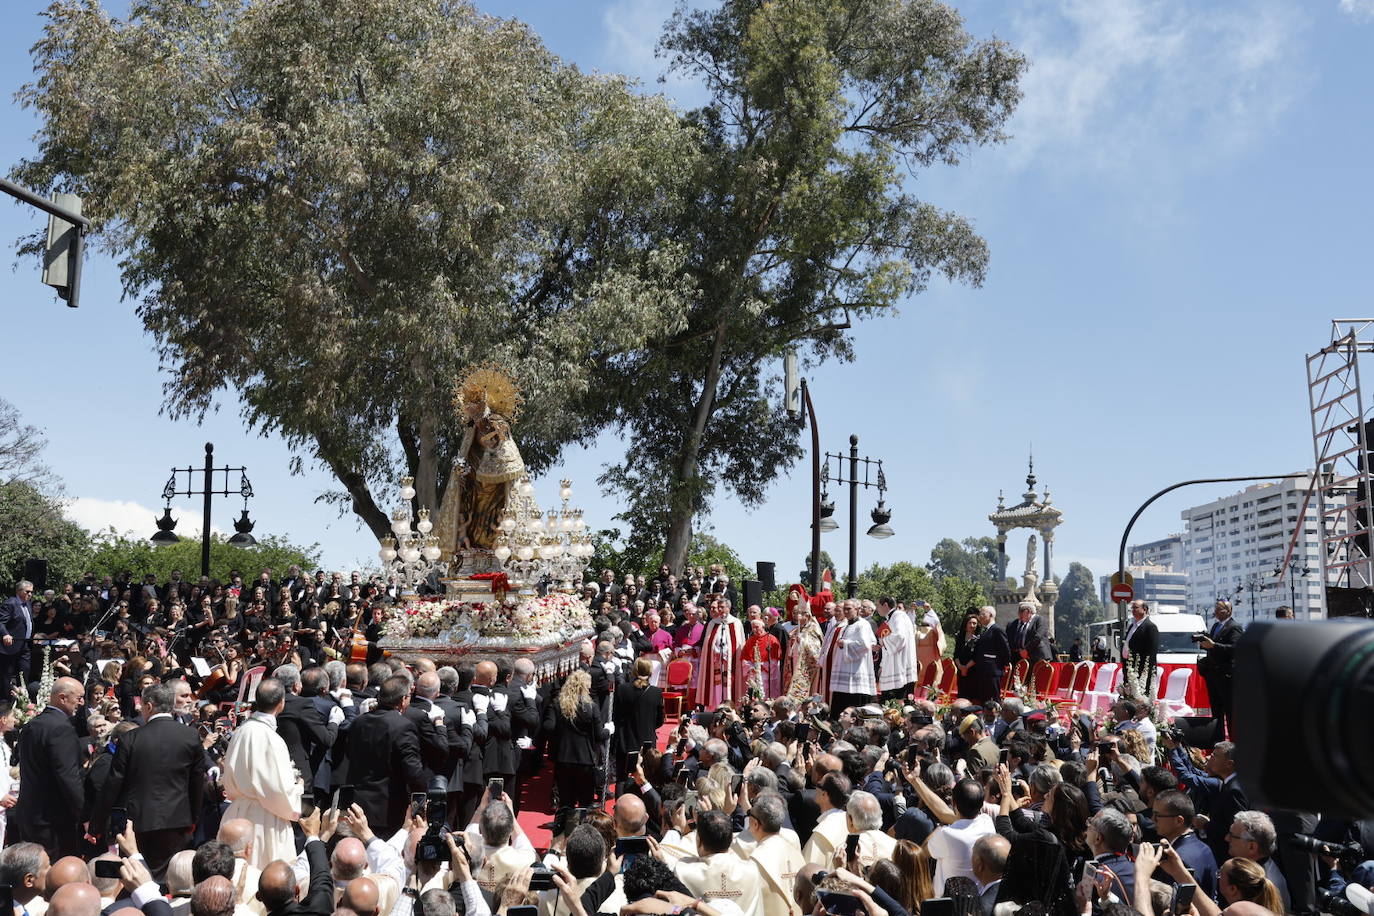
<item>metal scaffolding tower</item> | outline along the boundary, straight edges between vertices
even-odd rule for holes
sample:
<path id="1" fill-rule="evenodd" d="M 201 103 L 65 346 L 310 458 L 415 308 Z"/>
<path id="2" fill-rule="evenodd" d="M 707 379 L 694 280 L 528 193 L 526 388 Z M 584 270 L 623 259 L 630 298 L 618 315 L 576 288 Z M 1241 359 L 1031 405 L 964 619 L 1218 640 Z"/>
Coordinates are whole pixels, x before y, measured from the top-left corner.
<path id="1" fill-rule="evenodd" d="M 1346 589 L 1368 590 L 1374 583 L 1374 558 L 1371 554 L 1370 536 L 1374 528 L 1369 450 L 1374 432 L 1374 405 L 1362 395 L 1360 362 L 1374 354 L 1374 319 L 1333 319 L 1331 343 L 1306 359 L 1316 472 L 1317 515 L 1322 553 L 1322 578 L 1328 599 L 1328 613 L 1334 616 L 1335 595 Z M 1369 602 L 1367 591 L 1361 602 L 1367 614 Z"/>

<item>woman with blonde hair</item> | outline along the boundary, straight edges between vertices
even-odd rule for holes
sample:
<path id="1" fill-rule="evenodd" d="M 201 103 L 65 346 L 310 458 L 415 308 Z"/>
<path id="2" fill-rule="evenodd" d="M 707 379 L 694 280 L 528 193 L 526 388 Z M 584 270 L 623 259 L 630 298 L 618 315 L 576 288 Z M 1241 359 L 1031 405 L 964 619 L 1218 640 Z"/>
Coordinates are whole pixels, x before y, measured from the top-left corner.
<path id="1" fill-rule="evenodd" d="M 1263 866 L 1251 859 L 1237 857 L 1226 860 L 1218 872 L 1218 889 L 1227 906 L 1242 901 L 1257 903 L 1273 914 L 1285 912 L 1281 896 L 1275 884 L 1268 879 Z"/>
<path id="2" fill-rule="evenodd" d="M 562 805 L 573 807 L 591 807 L 600 781 L 598 775 L 601 771 L 601 745 L 605 728 L 599 706 L 592 700 L 590 690 L 590 674 L 579 669 L 568 676 L 554 703 L 549 704 L 543 725 L 546 734 L 552 735 L 556 749 L 554 774 Z"/>

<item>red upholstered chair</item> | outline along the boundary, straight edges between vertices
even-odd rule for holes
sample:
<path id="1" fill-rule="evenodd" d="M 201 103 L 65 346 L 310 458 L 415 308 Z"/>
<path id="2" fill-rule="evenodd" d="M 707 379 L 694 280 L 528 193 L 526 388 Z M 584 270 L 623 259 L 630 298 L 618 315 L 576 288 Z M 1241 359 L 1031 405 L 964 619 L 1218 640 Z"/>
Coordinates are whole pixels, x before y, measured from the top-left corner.
<path id="1" fill-rule="evenodd" d="M 944 694 L 953 694 L 957 688 L 958 670 L 957 666 L 953 660 L 948 658 L 942 659 L 941 668 L 941 677 L 937 688 Z"/>
<path id="2" fill-rule="evenodd" d="M 692 661 L 685 659 L 675 659 L 669 663 L 666 676 L 666 686 L 662 694 L 665 716 L 680 717 L 683 700 L 691 685 L 693 670 Z"/>
<path id="3" fill-rule="evenodd" d="M 1074 699 L 1075 684 L 1084 666 L 1090 666 L 1089 662 L 1081 662 L 1076 664 L 1063 664 L 1059 666 L 1059 675 L 1056 684 L 1048 698 L 1051 702 L 1066 703 Z M 1083 680 L 1085 688 L 1087 677 L 1084 676 Z"/>
<path id="4" fill-rule="evenodd" d="M 1082 705 L 1086 696 L 1093 675 L 1094 663 L 1087 661 L 1078 664 L 1068 696 L 1069 701 Z"/>
<path id="5" fill-rule="evenodd" d="M 928 697 L 932 689 L 937 687 L 937 683 L 943 672 L 942 658 L 931 662 L 920 669 L 915 696 L 920 700 Z"/>

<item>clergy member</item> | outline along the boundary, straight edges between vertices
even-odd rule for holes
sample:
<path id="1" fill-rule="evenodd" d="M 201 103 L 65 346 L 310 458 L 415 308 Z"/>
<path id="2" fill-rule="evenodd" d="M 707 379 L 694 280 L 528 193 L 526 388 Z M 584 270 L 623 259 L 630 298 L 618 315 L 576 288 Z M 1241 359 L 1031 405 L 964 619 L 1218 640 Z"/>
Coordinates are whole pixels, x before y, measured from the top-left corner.
<path id="1" fill-rule="evenodd" d="M 300 817 L 303 783 L 294 769 L 288 748 L 276 729 L 276 717 L 284 709 L 285 687 L 277 678 L 264 678 L 257 687 L 252 713 L 234 732 L 223 759 L 223 785 L 230 804 L 223 814 L 224 821 L 241 818 L 253 824 L 251 865 L 261 869 L 274 860 L 295 861 L 296 852 L 291 823 Z"/>
<path id="2" fill-rule="evenodd" d="M 845 708 L 861 706 L 871 702 L 876 688 L 872 652 L 877 643 L 873 628 L 859 616 L 859 602 L 855 599 L 845 599 L 834 623 L 827 632 L 822 646 L 820 672 L 822 679 L 817 692 L 830 704 L 832 717 L 837 717 Z"/>
<path id="3" fill-rule="evenodd" d="M 722 598 L 715 598 L 711 606 L 711 617 L 704 630 L 700 651 L 701 670 L 694 696 L 696 704 L 713 710 L 726 700 L 738 702 L 743 696 L 746 686 L 743 672 L 742 653 L 745 638 L 741 621 L 729 613 L 729 602 Z"/>
<path id="4" fill-rule="evenodd" d="M 904 700 L 912 696 L 917 678 L 917 649 L 915 629 L 907 612 L 890 597 L 882 597 L 878 603 L 878 610 L 886 618 L 877 631 L 882 650 L 881 667 L 878 686 L 883 700 L 896 699 Z"/>
<path id="5" fill-rule="evenodd" d="M 743 657 L 748 692 L 757 698 L 776 699 L 782 694 L 782 653 L 778 638 L 768 631 L 762 619 L 756 617 L 750 621 L 752 633 L 744 644 Z"/>

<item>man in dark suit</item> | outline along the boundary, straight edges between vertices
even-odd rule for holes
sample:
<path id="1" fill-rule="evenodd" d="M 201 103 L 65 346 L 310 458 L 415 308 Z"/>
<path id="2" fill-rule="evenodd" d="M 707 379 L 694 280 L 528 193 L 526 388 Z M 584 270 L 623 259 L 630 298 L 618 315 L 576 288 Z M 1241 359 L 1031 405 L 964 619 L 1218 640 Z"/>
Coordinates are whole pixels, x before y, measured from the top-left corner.
<path id="1" fill-rule="evenodd" d="M 1233 734 L 1232 708 L 1233 686 L 1234 649 L 1243 632 L 1241 625 L 1232 618 L 1233 610 L 1229 601 L 1220 598 L 1215 604 L 1214 613 L 1215 621 L 1209 631 L 1198 638 L 1199 647 L 1206 653 L 1198 660 L 1197 668 L 1207 686 L 1213 720 L 1223 720 L 1227 737 Z"/>
<path id="2" fill-rule="evenodd" d="M 539 701 L 537 681 L 533 662 L 525 658 L 515 660 L 509 688 L 512 729 L 512 739 L 515 746 L 517 784 L 515 790 L 508 792 L 514 804 L 514 813 L 520 812 L 521 796 L 520 788 L 528 776 L 537 771 L 539 756 L 534 747 L 534 741 L 539 733 L 544 710 Z"/>
<path id="3" fill-rule="evenodd" d="M 415 691 L 403 715 L 414 725 L 419 740 L 421 759 L 427 772 L 426 785 L 436 775 L 448 778 L 449 774 L 448 767 L 450 758 L 449 735 L 446 725 L 446 716 L 443 711 L 434 701 L 438 697 L 440 684 L 437 672 L 421 672 L 416 680 Z"/>
<path id="4" fill-rule="evenodd" d="M 1171 788 L 1156 795 L 1151 806 L 1158 836 L 1169 841 L 1203 893 L 1212 898 L 1217 892 L 1218 864 L 1212 851 L 1192 830 L 1196 812 L 1194 804 L 1187 794 Z M 1170 884 L 1176 883 L 1164 869 L 1157 869 L 1153 877 Z"/>
<path id="5" fill-rule="evenodd" d="M 1133 900 L 1135 882 L 1134 861 L 1129 857 L 1133 836 L 1133 829 L 1125 814 L 1113 808 L 1104 808 L 1090 819 L 1086 833 L 1086 841 L 1093 855 L 1093 861 L 1099 869 L 1107 869 L 1114 873 L 1117 880 L 1112 881 L 1111 891 L 1124 901 Z"/>
<path id="6" fill-rule="evenodd" d="M 302 673 L 302 695 L 308 697 L 321 719 L 336 729 L 333 745 L 315 761 L 313 757 L 314 769 L 311 778 L 316 806 L 327 809 L 330 805 L 333 788 L 344 783 L 342 779 L 336 779 L 336 763 L 340 764 L 338 771 L 343 769 L 341 763 L 347 747 L 347 737 L 349 729 L 359 713 L 359 704 L 341 690 L 337 698 L 330 690 L 332 683 L 325 669 L 311 668 Z"/>
<path id="7" fill-rule="evenodd" d="M 513 716 L 515 701 L 520 696 L 517 690 L 513 692 L 507 684 L 511 671 L 504 661 L 501 666 L 491 661 L 482 661 L 477 664 L 475 685 L 484 685 L 489 691 L 489 702 L 486 714 L 488 722 L 487 740 L 482 747 L 484 784 L 495 778 L 503 779 L 507 795 L 514 796 L 516 771 L 518 760 L 514 743 Z"/>
<path id="8" fill-rule="evenodd" d="M 387 836 L 393 835 L 406 819 L 410 793 L 427 790 L 427 775 L 421 758 L 419 740 L 415 726 L 403 716 L 410 699 L 410 679 L 402 675 L 395 675 L 383 681 L 375 708 L 357 718 L 350 729 L 348 760 L 348 777 L 356 792 L 356 801 L 379 834 Z"/>
<path id="9" fill-rule="evenodd" d="M 453 696 L 456 703 L 462 708 L 472 711 L 474 724 L 471 744 L 467 755 L 461 765 L 461 783 L 450 782 L 451 786 L 461 785 L 462 791 L 461 805 L 453 822 L 461 830 L 471 821 L 485 789 L 483 748 L 488 740 L 489 722 L 487 716 L 490 700 L 489 688 L 476 684 L 476 666 L 471 663 L 464 663 L 457 667 L 458 686 Z"/>
<path id="10" fill-rule="evenodd" d="M 33 631 L 33 614 L 31 601 L 33 592 L 33 583 L 22 579 L 17 585 L 15 595 L 0 605 L 0 696 L 10 697 L 14 684 L 27 688 L 30 665 L 30 650 Z"/>
<path id="11" fill-rule="evenodd" d="M 1019 605 L 1017 619 L 1009 623 L 1006 632 L 1012 662 L 1025 658 L 1032 668 L 1039 661 L 1051 661 L 1051 655 L 1045 621 L 1036 612 L 1036 606 L 1027 600 Z"/>
<path id="12" fill-rule="evenodd" d="M 992 606 L 985 606 L 980 609 L 980 624 L 984 629 L 975 642 L 973 666 L 969 673 L 970 689 L 963 694 L 977 704 L 1000 696 L 1002 678 L 1011 660 L 1010 648 L 1006 634 L 995 622 L 996 612 Z"/>
<path id="13" fill-rule="evenodd" d="M 186 847 L 200 812 L 206 773 L 205 752 L 196 731 L 173 718 L 176 693 L 173 684 L 153 684 L 142 691 L 142 711 L 147 723 L 126 734 L 120 741 L 105 788 L 103 805 L 98 807 L 97 823 L 104 823 L 111 807 L 123 807 L 134 827 L 139 849 L 155 877 L 161 878 L 172 855 Z"/>
<path id="14" fill-rule="evenodd" d="M 1123 642 L 1122 662 L 1133 670 L 1144 695 L 1150 695 L 1150 690 L 1156 671 L 1159 642 L 1159 632 L 1157 626 L 1149 616 L 1149 604 L 1137 598 L 1129 604 L 1132 619 L 1127 628 Z"/>
<path id="15" fill-rule="evenodd" d="M 19 799 L 8 815 L 8 829 L 14 841 L 28 841 L 43 846 L 53 860 L 65 855 L 80 855 L 82 851 L 80 821 L 84 798 L 80 742 L 71 718 L 85 699 L 82 684 L 75 679 L 63 677 L 54 683 L 45 709 L 25 725 L 20 735 L 17 753 L 21 784 Z"/>
<path id="16" fill-rule="evenodd" d="M 302 818 L 301 825 L 306 838 L 304 851 L 309 867 L 309 883 L 304 898 L 297 900 L 297 880 L 289 864 L 280 860 L 268 864 L 262 871 L 255 896 L 262 904 L 268 916 L 328 916 L 334 909 L 334 885 L 327 847 L 319 838 L 320 828 L 320 814 L 318 808 L 312 815 Z"/>
<path id="17" fill-rule="evenodd" d="M 971 870 L 979 888 L 979 899 L 984 916 L 992 916 L 1001 882 L 1004 874 L 1011 849 L 1009 840 L 994 833 L 979 838 L 972 847 L 970 859 Z"/>
<path id="18" fill-rule="evenodd" d="M 293 764 L 301 774 L 304 788 L 303 804 L 314 804 L 314 775 L 317 767 L 324 759 L 337 739 L 338 721 L 327 720 L 313 700 L 322 690 L 327 692 L 328 676 L 321 668 L 309 669 L 306 673 L 309 678 L 308 683 L 296 665 L 277 666 L 273 674 L 286 688 L 283 712 L 277 717 L 277 732 L 288 748 Z M 341 721 L 341 711 L 331 718 Z"/>
<path id="19" fill-rule="evenodd" d="M 1169 750 L 1169 760 L 1180 780 L 1186 786 L 1198 813 L 1192 826 L 1203 835 L 1217 863 L 1222 863 L 1230 856 L 1227 836 L 1236 813 L 1250 807 L 1244 791 L 1236 777 L 1234 754 L 1235 745 L 1228 741 L 1219 742 L 1206 760 L 1205 771 L 1194 766 L 1188 754 L 1166 732 L 1160 734 L 1160 740 Z"/>
<path id="20" fill-rule="evenodd" d="M 433 702 L 444 714 L 444 727 L 448 737 L 449 753 L 446 768 L 442 773 L 448 784 L 447 809 L 451 823 L 456 823 L 463 812 L 462 803 L 465 779 L 464 770 L 471 755 L 474 741 L 478 737 L 477 726 L 481 727 L 480 738 L 485 739 L 486 720 L 484 716 L 479 720 L 471 706 L 471 692 L 467 693 L 466 705 L 458 699 L 460 679 L 456 668 L 446 666 L 438 669 L 440 692 Z M 474 777 L 480 781 L 480 772 Z"/>

